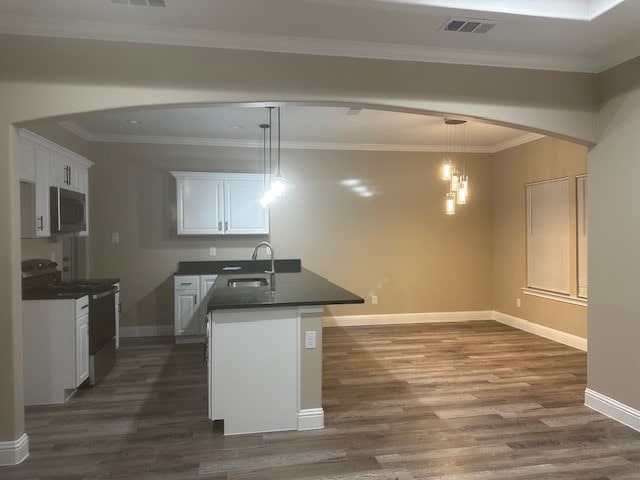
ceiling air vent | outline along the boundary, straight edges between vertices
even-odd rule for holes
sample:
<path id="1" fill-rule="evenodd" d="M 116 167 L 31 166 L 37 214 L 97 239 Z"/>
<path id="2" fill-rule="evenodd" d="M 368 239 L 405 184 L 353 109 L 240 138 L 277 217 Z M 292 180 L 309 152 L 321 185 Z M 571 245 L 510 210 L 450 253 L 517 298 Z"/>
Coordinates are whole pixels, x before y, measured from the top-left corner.
<path id="1" fill-rule="evenodd" d="M 353 107 L 349 107 L 344 110 L 343 115 L 352 116 L 359 115 L 362 109 L 361 108 Z"/>
<path id="2" fill-rule="evenodd" d="M 440 27 L 439 31 L 447 31 L 469 33 L 473 33 L 484 34 L 491 30 L 497 23 L 495 21 L 483 19 L 459 18 L 450 18 Z"/>
<path id="3" fill-rule="evenodd" d="M 147 6 L 166 7 L 166 0 L 111 0 L 111 3 L 116 4 L 128 5 L 141 6 Z"/>

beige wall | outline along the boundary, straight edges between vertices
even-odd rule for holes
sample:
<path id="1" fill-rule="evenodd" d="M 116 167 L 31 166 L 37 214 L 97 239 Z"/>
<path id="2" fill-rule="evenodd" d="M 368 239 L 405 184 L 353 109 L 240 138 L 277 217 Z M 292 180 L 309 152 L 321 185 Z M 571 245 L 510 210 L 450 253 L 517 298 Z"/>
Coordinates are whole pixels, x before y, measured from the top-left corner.
<path id="1" fill-rule="evenodd" d="M 366 305 L 328 307 L 327 312 L 332 315 L 431 312 L 461 310 L 489 310 L 491 305 L 491 155 L 471 155 L 466 167 L 472 180 L 472 201 L 451 218 L 443 215 L 443 197 L 447 187 L 438 177 L 441 154 L 423 153 L 285 150 L 282 155 L 282 168 L 289 181 L 288 195 L 271 207 L 271 236 L 277 258 L 301 258 L 304 266 L 368 299 Z M 120 276 L 123 306 L 122 325 L 173 325 L 172 275 L 179 261 L 250 258 L 253 247 L 265 236 L 177 236 L 175 214 L 175 181 L 169 170 L 260 172 L 262 165 L 262 150 L 156 145 L 103 143 L 91 145 L 91 158 L 95 163 L 90 176 L 91 197 L 90 276 Z M 363 198 L 339 182 L 356 178 L 375 192 L 372 198 Z M 120 244 L 110 244 L 111 232 L 120 233 Z M 209 246 L 217 247 L 216 257 L 209 257 Z M 379 303 L 373 306 L 369 301 L 372 294 L 377 295 Z"/>
<path id="2" fill-rule="evenodd" d="M 497 153 L 493 163 L 493 309 L 542 325 L 587 338 L 586 307 L 579 306 L 529 295 L 523 295 L 522 288 L 526 286 L 526 229 L 525 184 L 538 181 L 564 177 L 570 177 L 571 225 L 576 225 L 575 188 L 575 175 L 587 173 L 587 148 L 558 139 L 545 138 Z M 576 260 L 577 256 L 577 242 L 575 229 L 571 229 L 570 249 L 571 267 L 571 295 L 577 296 Z M 521 308 L 516 307 L 516 298 L 521 298 Z"/>
<path id="3" fill-rule="evenodd" d="M 634 59 L 601 75 L 602 110 L 600 115 L 601 141 L 591 152 L 589 158 L 589 206 L 590 222 L 588 226 L 589 244 L 589 332 L 588 387 L 635 409 L 640 409 L 640 383 L 638 377 L 640 362 L 640 289 L 638 279 L 640 260 L 638 249 L 640 242 L 640 201 L 639 197 L 640 169 L 640 59 Z"/>

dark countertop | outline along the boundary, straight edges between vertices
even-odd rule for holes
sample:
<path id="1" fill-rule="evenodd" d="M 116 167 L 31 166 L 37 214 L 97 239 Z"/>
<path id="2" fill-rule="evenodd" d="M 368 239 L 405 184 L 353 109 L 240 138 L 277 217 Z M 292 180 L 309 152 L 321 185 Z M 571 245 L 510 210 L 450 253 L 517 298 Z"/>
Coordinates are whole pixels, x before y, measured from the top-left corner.
<path id="1" fill-rule="evenodd" d="M 74 300 L 90 294 L 87 292 L 65 292 L 55 291 L 48 289 L 32 289 L 34 290 L 24 291 L 22 296 L 22 300 Z"/>
<path id="2" fill-rule="evenodd" d="M 57 282 L 52 284 L 43 285 L 39 287 L 31 288 L 23 288 L 22 296 L 22 300 L 54 300 L 77 299 L 90 294 L 89 288 L 78 286 L 65 287 L 65 282 Z M 94 283 L 115 284 L 120 282 L 120 278 L 92 278 L 85 281 Z M 86 280 L 81 279 L 70 283 L 82 282 Z"/>
<path id="3" fill-rule="evenodd" d="M 275 273 L 275 287 L 273 293 L 270 286 L 258 287 L 227 287 L 229 279 L 240 278 L 260 278 L 271 279 L 269 274 L 223 274 L 219 275 L 213 286 L 207 310 L 276 307 L 293 306 L 339 304 L 353 304 L 364 303 L 364 299 L 336 285 L 322 277 L 302 267 L 300 272 L 280 273 Z"/>
<path id="4" fill-rule="evenodd" d="M 238 273 L 242 274 L 249 273 L 263 273 L 271 267 L 271 260 L 240 260 L 236 261 L 230 260 L 224 260 L 220 261 L 191 261 L 178 263 L 178 271 L 173 275 L 208 275 L 230 273 Z M 275 259 L 275 268 L 278 273 L 283 272 L 301 272 L 301 263 L 300 259 Z"/>

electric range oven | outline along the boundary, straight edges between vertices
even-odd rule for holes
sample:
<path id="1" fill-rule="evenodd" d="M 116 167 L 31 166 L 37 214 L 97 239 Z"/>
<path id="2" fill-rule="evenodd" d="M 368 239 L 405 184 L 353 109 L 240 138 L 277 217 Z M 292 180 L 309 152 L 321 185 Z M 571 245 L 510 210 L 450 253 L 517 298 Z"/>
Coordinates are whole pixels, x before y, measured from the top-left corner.
<path id="1" fill-rule="evenodd" d="M 88 385 L 95 385 L 110 371 L 116 361 L 116 323 L 116 314 L 115 295 L 118 291 L 115 285 L 120 279 L 88 279 L 64 282 L 60 282 L 61 274 L 56 263 L 46 259 L 36 259 L 22 261 L 22 272 L 23 300 L 47 299 L 52 300 L 88 295 L 89 299 L 89 375 Z"/>

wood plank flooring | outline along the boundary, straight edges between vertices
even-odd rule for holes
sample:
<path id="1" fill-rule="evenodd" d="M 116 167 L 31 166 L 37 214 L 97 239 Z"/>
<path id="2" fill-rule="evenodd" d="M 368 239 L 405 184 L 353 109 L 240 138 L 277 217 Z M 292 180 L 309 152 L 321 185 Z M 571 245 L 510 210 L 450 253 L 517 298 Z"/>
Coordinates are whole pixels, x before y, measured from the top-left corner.
<path id="1" fill-rule="evenodd" d="M 586 377 L 586 354 L 491 321 L 466 323 L 337 328 L 324 329 L 324 386 L 325 430 L 305 432 L 289 432 L 223 437 L 220 428 L 207 420 L 206 373 L 201 345 L 174 345 L 167 339 L 128 340 L 120 350 L 116 367 L 99 386 L 78 392 L 65 406 L 27 407 L 26 418 L 31 454 L 21 466 L 0 467 L 1 480 L 172 479 L 202 479 L 409 480 L 416 479 L 471 480 L 537 479 L 622 480 L 640 479 L 640 434 L 582 406 Z"/>

